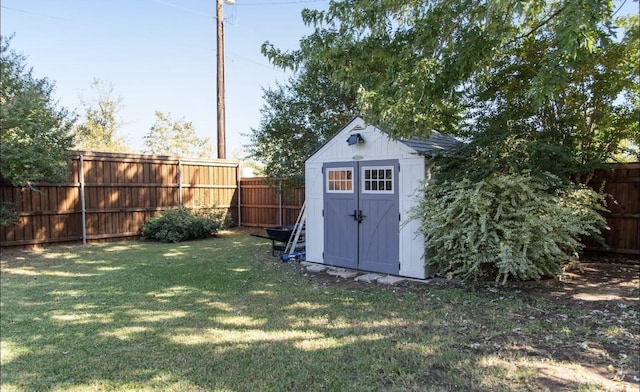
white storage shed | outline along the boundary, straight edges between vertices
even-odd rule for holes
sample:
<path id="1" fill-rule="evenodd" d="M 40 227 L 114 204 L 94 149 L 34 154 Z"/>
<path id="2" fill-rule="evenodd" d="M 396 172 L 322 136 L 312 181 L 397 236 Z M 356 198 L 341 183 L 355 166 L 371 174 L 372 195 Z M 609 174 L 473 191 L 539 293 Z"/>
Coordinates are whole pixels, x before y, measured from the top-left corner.
<path id="1" fill-rule="evenodd" d="M 416 204 L 422 181 L 431 175 L 424 156 L 439 150 L 448 149 L 459 143 L 456 139 L 436 131 L 429 140 L 410 139 L 406 140 L 392 140 L 386 133 L 371 125 L 367 125 L 361 117 L 355 117 L 305 162 L 306 236 L 306 260 L 333 266 L 421 279 L 426 278 L 424 237 L 418 233 L 420 221 L 408 221 L 409 212 Z"/>

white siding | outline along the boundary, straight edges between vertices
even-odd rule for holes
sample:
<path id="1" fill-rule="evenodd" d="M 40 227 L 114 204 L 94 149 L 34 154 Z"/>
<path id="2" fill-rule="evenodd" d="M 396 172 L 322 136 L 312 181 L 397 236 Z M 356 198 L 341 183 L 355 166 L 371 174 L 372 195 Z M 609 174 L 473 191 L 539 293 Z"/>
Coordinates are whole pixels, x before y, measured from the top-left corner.
<path id="1" fill-rule="evenodd" d="M 322 164 L 314 163 L 307 163 L 305 166 L 305 186 L 306 220 L 306 231 L 305 235 L 306 249 L 306 260 L 313 262 L 323 263 L 324 234 L 322 210 L 323 208 L 323 185 Z"/>
<path id="2" fill-rule="evenodd" d="M 424 159 L 414 159 L 400 160 L 400 210 L 401 214 L 400 231 L 400 269 L 399 274 L 403 276 L 408 276 L 421 279 L 425 278 L 424 254 L 425 246 L 424 236 L 418 233 L 420 222 L 417 220 L 408 220 L 411 212 L 418 202 L 417 198 L 421 192 L 421 182 L 425 177 L 425 168 Z"/>

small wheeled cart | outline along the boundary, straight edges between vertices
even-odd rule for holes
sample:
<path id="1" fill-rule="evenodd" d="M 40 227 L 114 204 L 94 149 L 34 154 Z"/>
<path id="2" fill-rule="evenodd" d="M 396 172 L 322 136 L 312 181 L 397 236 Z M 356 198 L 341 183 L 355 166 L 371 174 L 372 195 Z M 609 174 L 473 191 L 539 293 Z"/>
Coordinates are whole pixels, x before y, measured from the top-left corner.
<path id="1" fill-rule="evenodd" d="M 251 234 L 253 236 L 270 240 L 272 241 L 272 256 L 276 256 L 283 253 L 286 249 L 287 244 L 290 240 L 291 236 L 295 229 L 295 225 L 286 225 L 284 226 L 267 227 L 266 230 L 267 235 Z"/>
<path id="2" fill-rule="evenodd" d="M 272 256 L 276 256 L 276 252 L 280 253 L 282 262 L 286 262 L 292 260 L 300 261 L 305 259 L 306 254 L 305 249 L 305 225 L 306 219 L 305 204 L 303 204 L 295 225 L 277 226 L 266 228 L 267 236 L 256 234 L 251 234 L 254 236 L 268 239 L 272 241 Z"/>

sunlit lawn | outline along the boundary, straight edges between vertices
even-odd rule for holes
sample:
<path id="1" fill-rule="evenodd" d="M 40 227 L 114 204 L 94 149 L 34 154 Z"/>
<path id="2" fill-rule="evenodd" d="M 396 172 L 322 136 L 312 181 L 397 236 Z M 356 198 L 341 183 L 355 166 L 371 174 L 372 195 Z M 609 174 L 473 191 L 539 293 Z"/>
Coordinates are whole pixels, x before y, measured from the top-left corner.
<path id="1" fill-rule="evenodd" d="M 596 332 L 561 320 L 577 320 L 587 312 L 580 309 L 560 309 L 543 301 L 530 301 L 514 293 L 423 285 L 401 290 L 365 284 L 354 288 L 322 284 L 301 274 L 297 268 L 270 256 L 270 242 L 246 235 L 227 234 L 211 240 L 176 244 L 130 242 L 54 248 L 37 252 L 9 252 L 2 255 L 1 350 L 2 391 L 304 391 L 391 391 L 552 390 L 564 379 L 569 390 L 596 390 L 628 386 L 591 373 L 582 363 L 561 362 L 536 350 L 535 342 L 548 336 L 573 343 L 596 338 Z"/>

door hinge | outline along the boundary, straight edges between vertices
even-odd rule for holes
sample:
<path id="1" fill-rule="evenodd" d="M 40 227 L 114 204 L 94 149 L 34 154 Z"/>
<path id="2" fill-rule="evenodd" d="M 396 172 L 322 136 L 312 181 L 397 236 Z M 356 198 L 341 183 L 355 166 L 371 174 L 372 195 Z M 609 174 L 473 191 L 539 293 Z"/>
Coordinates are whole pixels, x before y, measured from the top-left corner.
<path id="1" fill-rule="evenodd" d="M 399 213 L 399 221 L 401 221 L 401 213 Z"/>
<path id="2" fill-rule="evenodd" d="M 322 210 L 322 215 L 324 218 L 324 210 Z"/>

